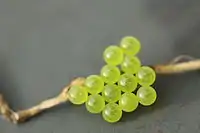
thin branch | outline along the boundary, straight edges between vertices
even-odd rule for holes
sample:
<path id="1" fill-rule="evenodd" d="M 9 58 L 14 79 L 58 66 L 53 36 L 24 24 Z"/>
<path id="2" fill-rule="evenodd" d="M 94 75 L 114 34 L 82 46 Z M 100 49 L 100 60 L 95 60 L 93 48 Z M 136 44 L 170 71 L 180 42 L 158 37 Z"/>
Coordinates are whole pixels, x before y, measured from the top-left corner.
<path id="1" fill-rule="evenodd" d="M 83 78 L 78 78 L 74 80 L 68 85 L 68 86 L 63 89 L 59 95 L 53 98 L 45 100 L 37 105 L 32 107 L 28 109 L 15 112 L 10 108 L 5 99 L 4 99 L 2 94 L 0 94 L 0 115 L 1 115 L 6 119 L 11 122 L 16 124 L 19 123 L 23 122 L 43 112 L 44 111 L 59 105 L 68 101 L 68 97 L 67 93 L 71 85 L 81 85 L 84 83 L 85 79 Z M 162 65 L 164 64 L 158 65 L 152 66 L 152 67 L 156 72 L 158 74 L 174 74 L 186 72 L 190 71 L 199 70 L 200 68 L 200 59 L 196 60 L 193 57 L 185 55 L 183 57 L 183 55 L 175 58 L 168 64 Z M 181 61 L 184 59 L 188 60 L 184 62 Z"/>
<path id="2" fill-rule="evenodd" d="M 157 65 L 153 66 L 153 67 L 157 74 L 172 74 L 183 73 L 191 71 L 198 70 L 200 69 L 200 59 L 198 60 L 194 60 L 186 62 L 179 63 L 166 65 Z"/>
<path id="3" fill-rule="evenodd" d="M 83 78 L 77 78 L 71 82 L 70 85 L 69 85 L 63 89 L 59 95 L 53 98 L 49 99 L 46 100 L 35 106 L 30 108 L 30 109 L 19 111 L 15 113 L 16 118 L 17 122 L 22 122 L 42 112 L 48 109 L 59 105 L 68 101 L 68 97 L 67 93 L 70 87 L 70 86 L 75 85 L 81 85 L 83 84 L 85 79 Z"/>
<path id="4" fill-rule="evenodd" d="M 0 114 L 7 120 L 11 122 L 15 123 L 16 120 L 14 116 L 13 118 L 14 111 L 12 111 L 12 110 L 7 103 L 2 94 L 0 94 Z"/>
<path id="5" fill-rule="evenodd" d="M 63 88 L 63 89 L 59 95 L 53 98 L 52 98 L 45 100 L 37 105 L 25 110 L 23 110 L 16 112 L 12 111 L 9 107 L 7 103 L 4 99 L 2 95 L 0 93 L 0 114 L 6 118 L 8 120 L 16 124 L 19 123 L 23 122 L 32 117 L 37 115 L 46 110 L 50 108 L 52 108 L 68 101 L 68 97 L 67 92 L 71 85 L 82 85 L 84 82 L 84 78 L 77 78 L 71 82 L 67 87 Z"/>

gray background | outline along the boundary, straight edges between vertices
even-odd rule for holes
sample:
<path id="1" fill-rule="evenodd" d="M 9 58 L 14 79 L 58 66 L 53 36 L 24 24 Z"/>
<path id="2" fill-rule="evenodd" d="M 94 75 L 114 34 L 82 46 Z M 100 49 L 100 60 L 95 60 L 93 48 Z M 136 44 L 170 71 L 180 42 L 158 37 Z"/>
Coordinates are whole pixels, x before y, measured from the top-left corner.
<path id="1" fill-rule="evenodd" d="M 195 57 L 200 57 L 200 0 L 93 0 L 0 0 L 0 90 L 7 98 L 15 110 L 27 108 L 45 99 L 53 96 L 60 92 L 61 88 L 70 82 L 70 80 L 78 76 L 86 76 L 90 74 L 98 74 L 101 67 L 104 63 L 102 60 L 102 52 L 106 46 L 113 44 L 117 44 L 123 36 L 132 35 L 140 39 L 142 46 L 142 50 L 139 56 L 144 64 L 150 64 L 163 63 L 180 54 L 189 54 Z M 146 108 L 141 107 L 134 113 L 124 115 L 122 121 L 116 124 L 109 124 L 103 121 L 100 115 L 93 115 L 87 112 L 84 107 L 76 107 L 67 103 L 43 114 L 22 125 L 16 126 L 0 119 L 0 132 L 3 133 L 123 133 L 194 133 L 200 132 L 200 72 L 193 72 L 188 74 L 175 75 L 171 76 L 158 76 L 156 87 L 158 94 L 158 100 L 154 106 Z"/>

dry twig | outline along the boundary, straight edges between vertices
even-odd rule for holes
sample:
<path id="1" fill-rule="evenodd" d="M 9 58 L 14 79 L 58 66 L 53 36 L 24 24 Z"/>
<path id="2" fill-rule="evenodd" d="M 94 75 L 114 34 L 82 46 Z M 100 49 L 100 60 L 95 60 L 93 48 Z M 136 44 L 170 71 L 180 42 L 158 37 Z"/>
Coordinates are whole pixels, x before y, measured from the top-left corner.
<path id="1" fill-rule="evenodd" d="M 19 111 L 17 112 L 12 111 L 9 107 L 2 94 L 0 94 L 0 114 L 3 116 L 8 120 L 16 124 L 16 123 L 20 123 L 23 122 L 28 119 L 48 109 L 56 106 L 59 105 L 68 101 L 68 97 L 67 92 L 71 85 L 82 85 L 84 82 L 84 78 L 77 78 L 71 82 L 70 85 L 69 85 L 63 89 L 59 95 L 53 98 L 45 100 L 39 104 L 28 109 Z"/>
<path id="2" fill-rule="evenodd" d="M 4 99 L 2 94 L 0 94 L 0 115 L 1 115 L 6 119 L 10 121 L 15 124 L 23 122 L 32 117 L 50 108 L 52 108 L 68 101 L 68 97 L 67 92 L 71 85 L 81 85 L 83 84 L 85 79 L 83 78 L 78 78 L 74 80 L 68 85 L 68 86 L 63 89 L 59 95 L 53 98 L 45 100 L 39 104 L 28 109 L 15 112 L 10 108 L 5 99 Z M 190 71 L 199 70 L 200 68 L 200 59 L 196 59 L 196 61 L 193 57 L 185 55 L 181 55 L 172 60 L 169 64 L 161 65 L 156 65 L 151 67 L 156 71 L 157 74 L 174 74 L 186 72 Z M 188 60 L 183 62 L 182 61 L 182 60 Z"/>
<path id="3" fill-rule="evenodd" d="M 171 74 L 184 73 L 190 71 L 199 70 L 200 68 L 200 59 L 196 59 L 190 56 L 186 55 L 181 55 L 175 58 L 168 64 L 164 64 L 152 66 L 152 67 L 156 72 L 158 74 Z"/>

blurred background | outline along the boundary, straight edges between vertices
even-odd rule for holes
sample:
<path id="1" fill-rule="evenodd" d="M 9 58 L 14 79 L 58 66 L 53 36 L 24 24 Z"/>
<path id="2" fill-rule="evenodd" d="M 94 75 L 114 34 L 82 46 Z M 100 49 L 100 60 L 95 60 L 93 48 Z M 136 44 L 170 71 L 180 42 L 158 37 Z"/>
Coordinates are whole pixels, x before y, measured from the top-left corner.
<path id="1" fill-rule="evenodd" d="M 11 0 L 0 0 L 0 92 L 3 93 L 12 106 L 16 110 L 27 108 L 59 93 L 63 86 L 69 83 L 74 77 L 81 76 L 86 76 L 90 74 L 98 74 L 100 69 L 104 63 L 102 59 L 102 51 L 109 45 L 114 44 L 118 44 L 121 38 L 127 35 L 131 35 L 136 37 L 142 42 L 142 49 L 139 56 L 143 64 L 150 65 L 154 64 L 165 63 L 176 56 L 182 54 L 188 54 L 200 59 L 200 1 L 196 0 L 108 0 L 22 0 L 15 1 Z M 200 101 L 199 97 L 200 91 L 200 76 L 199 72 L 192 72 L 192 73 L 168 76 L 158 75 L 157 81 L 155 85 L 158 93 L 158 99 L 155 105 L 147 108 L 141 107 L 134 113 L 124 115 L 122 121 L 116 124 L 109 124 L 102 120 L 101 115 L 93 115 L 87 112 L 83 106 L 79 107 L 67 103 L 51 110 L 37 117 L 26 123 L 19 126 L 13 125 L 0 119 L 0 133 L 33 133 L 37 132 L 48 133 L 61 133 L 65 132 L 70 133 L 120 133 L 124 132 L 147 133 L 197 133 L 200 129 Z"/>

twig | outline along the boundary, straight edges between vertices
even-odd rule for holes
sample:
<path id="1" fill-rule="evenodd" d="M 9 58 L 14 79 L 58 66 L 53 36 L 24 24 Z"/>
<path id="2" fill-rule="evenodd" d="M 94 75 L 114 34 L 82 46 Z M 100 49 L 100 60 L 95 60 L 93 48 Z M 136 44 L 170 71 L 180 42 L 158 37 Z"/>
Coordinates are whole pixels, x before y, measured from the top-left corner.
<path id="1" fill-rule="evenodd" d="M 6 119 L 11 122 L 16 124 L 19 123 L 23 122 L 30 118 L 35 116 L 44 111 L 59 105 L 68 101 L 68 97 L 67 92 L 71 85 L 81 85 L 83 84 L 85 79 L 83 78 L 78 78 L 74 80 L 68 85 L 68 86 L 63 89 L 59 95 L 53 98 L 45 100 L 39 104 L 28 109 L 15 112 L 10 108 L 5 99 L 4 99 L 2 94 L 0 94 L 0 115 L 1 115 Z M 185 55 L 183 56 L 179 56 L 173 59 L 169 64 L 163 65 L 156 65 L 151 67 L 156 71 L 157 74 L 174 74 L 186 72 L 190 71 L 199 70 L 200 68 L 200 59 L 196 60 L 194 60 L 194 58 L 190 56 Z M 186 62 L 182 62 L 183 59 L 187 59 L 187 61 Z"/>
<path id="2" fill-rule="evenodd" d="M 30 108 L 30 109 L 19 111 L 14 114 L 17 116 L 17 122 L 22 122 L 44 111 L 48 109 L 56 106 L 66 102 L 68 101 L 68 97 L 67 93 L 71 85 L 81 85 L 83 84 L 85 79 L 83 78 L 78 78 L 74 80 L 66 87 L 65 87 L 59 95 L 53 98 L 46 100 L 35 106 Z"/>
<path id="3" fill-rule="evenodd" d="M 165 65 L 157 65 L 153 66 L 153 67 L 157 74 L 174 74 L 187 72 L 191 71 L 198 70 L 200 69 L 200 59 L 196 60 L 194 60 L 186 62 L 173 64 Z"/>
<path id="4" fill-rule="evenodd" d="M 84 78 L 77 78 L 71 82 L 70 85 L 69 85 L 63 89 L 59 95 L 53 98 L 49 99 L 46 100 L 37 105 L 25 110 L 23 110 L 16 112 L 12 111 L 9 107 L 5 100 L 4 100 L 2 95 L 0 93 L 0 114 L 6 118 L 8 120 L 16 124 L 16 123 L 20 123 L 25 121 L 30 118 L 48 109 L 56 106 L 66 102 L 68 101 L 68 97 L 67 92 L 71 85 L 82 85 L 84 82 Z"/>
<path id="5" fill-rule="evenodd" d="M 15 123 L 16 121 L 15 117 L 13 117 L 14 111 L 11 110 L 13 109 L 10 109 L 9 105 L 7 103 L 2 94 L 0 94 L 0 114 L 6 119 L 11 122 Z"/>

